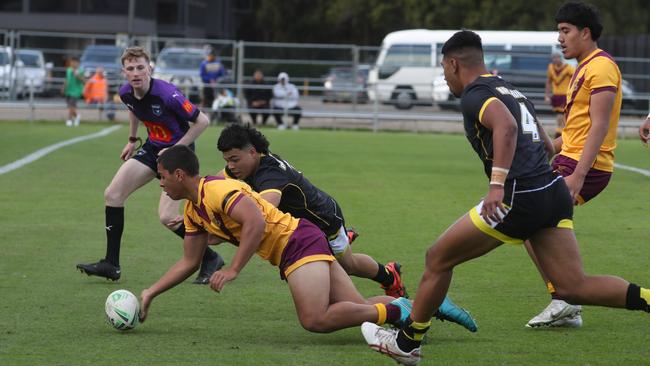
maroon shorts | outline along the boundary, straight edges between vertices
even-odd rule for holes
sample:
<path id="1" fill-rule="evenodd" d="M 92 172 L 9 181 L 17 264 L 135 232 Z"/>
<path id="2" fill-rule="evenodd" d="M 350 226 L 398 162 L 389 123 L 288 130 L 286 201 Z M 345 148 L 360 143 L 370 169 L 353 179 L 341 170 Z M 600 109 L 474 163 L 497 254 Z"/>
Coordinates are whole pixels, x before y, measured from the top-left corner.
<path id="1" fill-rule="evenodd" d="M 595 197 L 602 191 L 603 191 L 610 181 L 612 173 L 591 168 L 585 178 L 583 186 L 579 194 L 578 200 L 579 204 L 583 204 Z M 571 175 L 574 171 L 577 165 L 578 161 L 562 155 L 557 155 L 553 161 L 553 169 L 565 177 Z"/>
<path id="2" fill-rule="evenodd" d="M 301 266 L 308 263 L 318 261 L 323 261 L 334 262 L 335 258 L 332 253 L 327 239 L 325 235 L 319 228 L 309 221 L 305 219 L 300 219 L 298 226 L 290 238 L 282 254 L 280 264 L 280 277 L 284 280 L 295 270 Z"/>
<path id="3" fill-rule="evenodd" d="M 566 95 L 552 95 L 551 98 L 551 105 L 554 112 L 563 113 L 566 103 Z"/>

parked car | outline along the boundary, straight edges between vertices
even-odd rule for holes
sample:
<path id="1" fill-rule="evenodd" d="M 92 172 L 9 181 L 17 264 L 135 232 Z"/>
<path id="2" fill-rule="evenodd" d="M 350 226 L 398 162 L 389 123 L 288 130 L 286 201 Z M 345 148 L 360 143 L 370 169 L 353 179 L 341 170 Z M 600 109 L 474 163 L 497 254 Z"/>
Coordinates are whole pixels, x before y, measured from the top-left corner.
<path id="1" fill-rule="evenodd" d="M 358 65 L 356 76 L 352 67 L 333 67 L 325 77 L 324 85 L 323 102 L 352 102 L 356 96 L 357 102 L 365 103 L 368 101 L 367 82 L 370 66 L 366 65 Z"/>
<path id="2" fill-rule="evenodd" d="M 46 79 L 48 71 L 53 67 L 52 63 L 45 63 L 44 59 L 43 52 L 39 50 L 29 49 L 18 49 L 16 52 L 16 60 L 21 63 L 22 73 L 24 89 L 24 93 L 28 95 L 31 88 L 35 94 L 42 94 L 45 90 Z"/>
<path id="3" fill-rule="evenodd" d="M 200 75 L 200 64 L 205 58 L 205 50 L 200 48 L 191 48 L 169 47 L 163 49 L 158 56 L 155 63 L 153 77 L 170 82 L 177 86 L 188 98 L 194 102 L 198 100 L 202 83 Z"/>
<path id="4" fill-rule="evenodd" d="M 90 78 L 98 67 L 103 67 L 105 76 L 109 85 L 110 92 L 116 92 L 119 87 L 123 82 L 123 78 L 121 72 L 122 65 L 120 59 L 124 49 L 122 47 L 111 45 L 95 45 L 94 44 L 86 47 L 80 60 L 80 67 L 83 71 L 86 79 Z"/>
<path id="5" fill-rule="evenodd" d="M 10 47 L 6 47 L 0 46 L 0 94 L 8 97 L 22 94 L 23 90 L 23 83 L 21 62 L 16 63 L 13 49 Z"/>

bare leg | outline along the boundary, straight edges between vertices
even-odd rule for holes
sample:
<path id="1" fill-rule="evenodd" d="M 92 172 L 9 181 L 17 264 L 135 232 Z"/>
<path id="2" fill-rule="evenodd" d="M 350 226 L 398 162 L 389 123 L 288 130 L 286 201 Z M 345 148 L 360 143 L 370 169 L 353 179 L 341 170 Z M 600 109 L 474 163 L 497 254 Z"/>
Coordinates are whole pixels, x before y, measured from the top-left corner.
<path id="1" fill-rule="evenodd" d="M 179 214 L 180 202 L 173 200 L 163 191 L 161 193 L 158 210 L 160 221 L 164 226 L 173 231 L 177 229 L 182 224 L 183 220 L 183 216 Z"/>
<path id="2" fill-rule="evenodd" d="M 413 311 L 410 317 L 416 322 L 424 323 L 429 321 L 442 302 L 448 290 L 452 277 L 453 268 L 457 265 L 487 253 L 501 245 L 500 241 L 487 235 L 474 226 L 468 214 L 462 217 L 441 235 L 433 246 L 428 249 L 426 256 L 425 269 L 413 305 Z"/>
<path id="3" fill-rule="evenodd" d="M 365 254 L 357 253 L 353 253 L 349 245 L 340 257 L 336 258 L 340 264 L 348 274 L 363 278 L 372 279 L 377 275 L 378 267 L 377 261 Z"/>
<path id="4" fill-rule="evenodd" d="M 305 264 L 294 271 L 287 279 L 301 325 L 308 331 L 323 333 L 360 325 L 364 322 L 376 322 L 378 318 L 378 313 L 375 306 L 367 304 L 367 302 L 356 289 L 349 277 L 337 262 L 318 261 Z"/>
<path id="5" fill-rule="evenodd" d="M 573 230 L 564 228 L 550 228 L 539 231 L 530 240 L 541 267 L 554 285 L 559 296 L 571 304 L 594 305 L 621 308 L 625 307 L 629 283 L 621 278 L 613 276 L 585 276 L 577 243 Z"/>
<path id="6" fill-rule="evenodd" d="M 133 192 L 155 178 L 154 172 L 148 167 L 134 159 L 130 159 L 123 163 L 120 167 L 107 188 L 104 193 L 106 206 L 115 207 L 123 207 L 126 200 Z"/>
<path id="7" fill-rule="evenodd" d="M 540 265 L 536 255 L 533 248 L 532 247 L 530 241 L 526 240 L 524 244 L 525 247 L 531 259 L 535 265 L 538 270 L 539 273 L 543 280 L 545 285 L 546 285 L 550 282 L 548 278 L 542 269 Z"/>

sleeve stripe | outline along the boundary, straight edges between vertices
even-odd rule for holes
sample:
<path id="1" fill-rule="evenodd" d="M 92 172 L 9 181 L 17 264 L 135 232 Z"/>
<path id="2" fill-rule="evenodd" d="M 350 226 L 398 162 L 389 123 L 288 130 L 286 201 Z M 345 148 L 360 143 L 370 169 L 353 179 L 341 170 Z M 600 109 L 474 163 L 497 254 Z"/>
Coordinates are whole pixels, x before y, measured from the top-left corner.
<path id="1" fill-rule="evenodd" d="M 617 88 L 614 86 L 608 86 L 604 87 L 596 88 L 591 91 L 591 95 L 594 95 L 602 92 L 611 91 L 615 93 L 617 92 Z"/>
<path id="2" fill-rule="evenodd" d="M 498 99 L 495 97 L 490 97 L 484 102 L 479 112 L 479 117 L 478 115 L 479 122 L 483 123 L 482 122 L 483 113 L 489 104 Z"/>
<path id="3" fill-rule="evenodd" d="M 242 198 L 244 195 L 240 193 L 234 200 L 233 202 L 228 209 L 227 214 L 228 215 L 230 215 L 232 211 L 237 204 Z"/>
<path id="4" fill-rule="evenodd" d="M 238 191 L 234 190 L 232 191 L 231 191 L 227 194 L 226 195 L 223 200 L 221 206 L 222 211 L 225 212 L 227 206 L 229 201 Z"/>

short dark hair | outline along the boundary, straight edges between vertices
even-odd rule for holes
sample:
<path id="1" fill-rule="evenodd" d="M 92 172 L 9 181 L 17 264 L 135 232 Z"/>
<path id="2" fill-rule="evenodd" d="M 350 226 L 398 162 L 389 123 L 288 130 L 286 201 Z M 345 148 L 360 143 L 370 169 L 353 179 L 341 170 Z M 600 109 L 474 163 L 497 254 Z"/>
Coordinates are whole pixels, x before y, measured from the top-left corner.
<path id="1" fill-rule="evenodd" d="M 482 42 L 480 36 L 474 32 L 469 30 L 461 30 L 450 37 L 444 44 L 440 52 L 445 56 L 449 56 L 453 55 L 458 57 L 461 63 L 470 66 L 476 65 L 483 62 L 483 53 Z"/>
<path id="2" fill-rule="evenodd" d="M 182 170 L 192 177 L 199 175 L 199 162 L 197 157 L 191 149 L 185 145 L 175 145 L 168 148 L 158 157 L 157 161 L 166 171 L 173 172 L 178 169 Z"/>
<path id="3" fill-rule="evenodd" d="M 555 16 L 556 23 L 568 23 L 574 25 L 580 29 L 589 28 L 591 33 L 592 40 L 597 41 L 602 33 L 603 27 L 599 10 L 594 5 L 581 2 L 565 2 L 558 10 Z"/>
<path id="4" fill-rule="evenodd" d="M 231 124 L 223 129 L 219 137 L 217 145 L 219 151 L 224 152 L 234 149 L 243 149 L 250 145 L 252 145 L 259 153 L 268 154 L 269 152 L 269 142 L 264 135 L 249 124 Z"/>

